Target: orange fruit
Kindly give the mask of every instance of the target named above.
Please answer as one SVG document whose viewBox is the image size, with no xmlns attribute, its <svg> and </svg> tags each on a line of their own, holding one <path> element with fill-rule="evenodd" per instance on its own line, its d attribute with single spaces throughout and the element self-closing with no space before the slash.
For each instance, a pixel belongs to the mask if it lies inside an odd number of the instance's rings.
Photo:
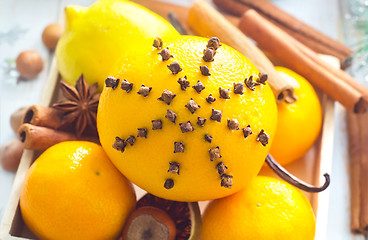
<svg viewBox="0 0 368 240">
<path fill-rule="evenodd" d="M 95 143 L 78 141 L 58 143 L 46 150 L 32 165 L 28 170 L 20 196 L 20 207 L 23 218 L 27 226 L 41 239 L 115 239 L 120 233 L 126 218 L 135 206 L 135 193 L 131 185 L 111 163 L 101 147 Z"/>
<path fill-rule="evenodd" d="M 58 42 L 55 52 L 59 71 L 65 81 L 74 86 L 80 75 L 83 74 L 90 85 L 97 82 L 99 86 L 101 92 L 108 72 L 118 58 L 134 53 L 140 46 L 152 41 L 150 39 L 160 35 L 164 39 L 174 36 L 180 35 L 167 21 L 160 16 L 133 2 L 124 0 L 99 0 L 89 7 L 73 6 L 69 6 L 65 8 L 66 26 L 65 31 Z"/>
<path fill-rule="evenodd" d="M 283 240 L 287 239 L 300 240 L 313 240 L 315 233 L 315 218 L 310 203 L 303 193 L 286 182 L 274 178 L 259 176 L 252 181 L 248 188 L 225 198 L 212 201 L 206 208 L 203 217 L 201 240 L 211 240 L 215 239 L 230 240 L 238 239 L 247 240 L 271 240 Z"/>
<path fill-rule="evenodd" d="M 318 97 L 313 87 L 306 79 L 289 69 L 282 67 L 275 67 L 278 72 L 284 77 L 292 77 L 299 83 L 299 87 L 295 88 L 295 93 L 298 98 L 298 100 L 291 104 L 284 102 L 282 102 L 277 105 L 278 111 L 278 117 L 275 137 L 270 150 L 271 155 L 281 164 L 284 165 L 292 162 L 302 157 L 313 145 L 317 139 L 321 130 L 322 124 L 322 108 Z"/>
<path fill-rule="evenodd" d="M 208 39 L 190 36 L 181 36 L 172 41 L 164 42 L 163 49 L 169 48 L 173 56 L 164 62 L 159 54 L 163 51 L 152 47 L 152 43 L 144 46 L 133 56 L 124 59 L 119 63 L 119 68 L 113 76 L 120 81 L 116 88 L 105 87 L 101 95 L 97 119 L 97 126 L 102 146 L 116 167 L 130 180 L 147 191 L 162 198 L 179 201 L 194 201 L 220 198 L 234 193 L 245 187 L 258 173 L 268 153 L 276 125 L 277 111 L 273 94 L 268 84 L 255 86 L 254 91 L 244 86 L 244 94 L 234 94 L 234 83 L 242 83 L 253 74 L 256 82 L 258 71 L 249 60 L 232 48 L 223 44 L 216 51 L 214 61 L 206 62 L 202 59 Z M 270 136 L 269 143 L 264 146 L 256 138 L 262 129 Z M 116 149 L 112 145 L 127 143 L 123 140 L 132 139 L 136 139 L 132 147 L 128 142 L 123 152 Z M 183 70 L 174 75 L 167 66 L 177 62 Z M 229 89 L 230 99 L 220 98 L 220 89 Z M 222 111 L 221 122 L 211 119 L 213 112 Z M 249 124 L 253 133 L 245 138 L 242 128 L 246 128 Z M 200 70 L 200 66 L 207 66 L 211 76 L 204 76 Z M 188 81 L 191 85 L 183 91 L 178 81 Z M 139 128 L 147 130 L 147 137 L 137 137 Z M 169 98 L 170 94 L 165 89 L 176 95 L 170 103 L 158 99 Z M 229 130 L 228 121 L 233 124 L 239 123 L 239 130 Z M 142 88 L 142 84 L 146 87 L 147 97 L 136 93 Z M 211 104 L 205 100 L 211 95 L 218 100 Z M 199 117 L 207 120 L 202 127 L 197 123 Z M 162 129 L 153 130 L 153 123 L 162 125 Z M 201 91 L 197 88 L 199 79 L 205 88 Z M 169 110 L 176 114 L 175 122 L 170 116 Z M 133 83 L 131 91 L 123 90 L 121 84 L 126 89 Z M 200 105 L 198 109 L 191 100 Z M 185 147 L 182 153 L 181 142 Z M 175 153 L 175 142 L 177 148 Z"/>
</svg>

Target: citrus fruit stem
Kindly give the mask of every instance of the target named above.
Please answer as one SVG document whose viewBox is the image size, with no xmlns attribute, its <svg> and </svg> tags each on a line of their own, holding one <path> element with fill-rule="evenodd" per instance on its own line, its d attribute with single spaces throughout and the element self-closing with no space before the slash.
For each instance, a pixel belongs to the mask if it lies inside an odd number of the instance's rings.
<svg viewBox="0 0 368 240">
<path fill-rule="evenodd" d="M 320 187 L 316 187 L 307 183 L 306 183 L 299 179 L 294 176 L 290 173 L 278 163 L 276 161 L 270 154 L 268 154 L 265 161 L 270 168 L 280 177 L 287 182 L 296 187 L 302 190 L 309 192 L 314 192 L 316 193 L 324 191 L 329 185 L 330 183 L 330 177 L 328 173 L 324 174 L 325 179 L 325 183 Z"/>
</svg>

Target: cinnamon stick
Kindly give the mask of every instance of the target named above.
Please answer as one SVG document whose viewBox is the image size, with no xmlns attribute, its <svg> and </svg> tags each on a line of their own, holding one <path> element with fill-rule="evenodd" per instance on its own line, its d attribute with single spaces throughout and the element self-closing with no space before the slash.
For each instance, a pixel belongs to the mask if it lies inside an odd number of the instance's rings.
<svg viewBox="0 0 368 240">
<path fill-rule="evenodd" d="M 240 16 L 246 11 L 253 8 L 255 10 L 264 17 L 310 48 L 319 53 L 330 55 L 332 55 L 340 59 L 341 67 L 345 68 L 351 64 L 351 56 L 353 51 L 339 42 L 327 36 L 302 22 L 296 18 L 279 8 L 271 2 L 267 0 L 214 0 L 214 2 L 217 6 L 226 11 L 235 15 Z"/>
<path fill-rule="evenodd" d="M 91 141 L 94 142 L 98 142 L 98 138 L 78 138 L 75 134 L 56 130 L 50 128 L 37 126 L 27 123 L 20 125 L 18 132 L 18 136 L 23 144 L 25 149 L 38 150 L 44 150 L 53 145 L 64 141 L 81 140 Z"/>
<path fill-rule="evenodd" d="M 54 129 L 58 129 L 62 124 L 62 122 L 63 112 L 60 111 L 54 108 L 44 106 L 40 105 L 31 105 L 27 110 L 24 117 L 23 122 L 24 123 L 29 123 L 33 125 L 47 127 Z"/>
<path fill-rule="evenodd" d="M 349 159 L 350 181 L 350 201 L 351 205 L 350 218 L 350 227 L 352 232 L 356 233 L 360 233 L 360 194 L 361 190 L 360 183 L 360 165 L 362 153 L 361 145 L 360 130 L 358 119 L 359 115 L 348 112 L 347 115 L 347 125 L 349 148 Z"/>
<path fill-rule="evenodd" d="M 286 65 L 305 77 L 316 86 L 326 93 L 330 97 L 338 101 L 349 110 L 358 113 L 362 113 L 367 110 L 368 100 L 367 102 L 368 93 L 367 89 L 341 71 L 333 68 L 318 59 L 317 54 L 312 50 L 307 47 L 273 24 L 253 10 L 247 10 L 243 15 L 239 24 L 239 28 L 249 36 L 253 38 L 259 45 L 279 59 Z"/>
<path fill-rule="evenodd" d="M 361 135 L 361 148 L 362 152 L 361 156 L 360 173 L 360 192 L 361 196 L 360 201 L 360 228 L 362 233 L 368 234 L 368 125 L 367 127 L 368 119 L 368 114 L 364 114 L 358 117 L 359 128 Z"/>
<path fill-rule="evenodd" d="M 219 37 L 222 42 L 231 46 L 247 57 L 257 68 L 260 71 L 266 72 L 269 77 L 268 81 L 278 102 L 282 101 L 291 102 L 295 101 L 296 97 L 294 93 L 294 88 L 298 84 L 290 80 L 285 80 L 279 75 L 270 61 L 258 47 L 254 44 L 238 29 L 234 26 L 221 14 L 209 4 L 203 0 L 201 0 L 194 3 L 190 9 L 189 12 L 188 22 L 191 28 L 199 35 L 205 37 L 210 37 L 214 36 Z"/>
</svg>

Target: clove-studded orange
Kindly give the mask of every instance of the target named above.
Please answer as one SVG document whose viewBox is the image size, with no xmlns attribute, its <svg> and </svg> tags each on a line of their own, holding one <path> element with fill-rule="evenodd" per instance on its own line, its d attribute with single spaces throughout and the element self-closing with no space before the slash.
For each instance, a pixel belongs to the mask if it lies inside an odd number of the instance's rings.
<svg viewBox="0 0 368 240">
<path fill-rule="evenodd" d="M 100 100 L 97 119 L 97 126 L 102 146 L 116 167 L 131 181 L 152 194 L 167 199 L 179 201 L 193 201 L 213 199 L 227 196 L 246 187 L 259 171 L 269 150 L 275 132 L 277 117 L 277 110 L 273 95 L 268 83 L 264 81 L 266 75 L 259 72 L 248 59 L 227 45 L 220 43 L 218 38 L 208 39 L 190 36 L 181 36 L 170 41 L 163 39 L 151 39 L 154 44 L 140 46 L 135 55 L 122 59 L 106 81 Z"/>
</svg>

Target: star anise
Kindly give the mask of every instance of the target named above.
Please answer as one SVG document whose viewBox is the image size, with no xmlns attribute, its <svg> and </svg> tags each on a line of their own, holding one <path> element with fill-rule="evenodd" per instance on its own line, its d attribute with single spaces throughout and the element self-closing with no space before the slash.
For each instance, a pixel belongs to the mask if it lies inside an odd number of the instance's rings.
<svg viewBox="0 0 368 240">
<path fill-rule="evenodd" d="M 96 123 L 97 111 L 99 101 L 100 93 L 96 92 L 98 87 L 96 83 L 90 86 L 89 87 L 82 74 L 77 81 L 75 88 L 69 85 L 63 81 L 60 82 L 60 87 L 63 94 L 68 100 L 53 104 L 53 107 L 61 111 L 65 112 L 62 120 L 62 124 L 61 128 L 70 129 L 74 130 L 79 138 L 82 134 L 91 135 L 97 135 Z"/>
</svg>

